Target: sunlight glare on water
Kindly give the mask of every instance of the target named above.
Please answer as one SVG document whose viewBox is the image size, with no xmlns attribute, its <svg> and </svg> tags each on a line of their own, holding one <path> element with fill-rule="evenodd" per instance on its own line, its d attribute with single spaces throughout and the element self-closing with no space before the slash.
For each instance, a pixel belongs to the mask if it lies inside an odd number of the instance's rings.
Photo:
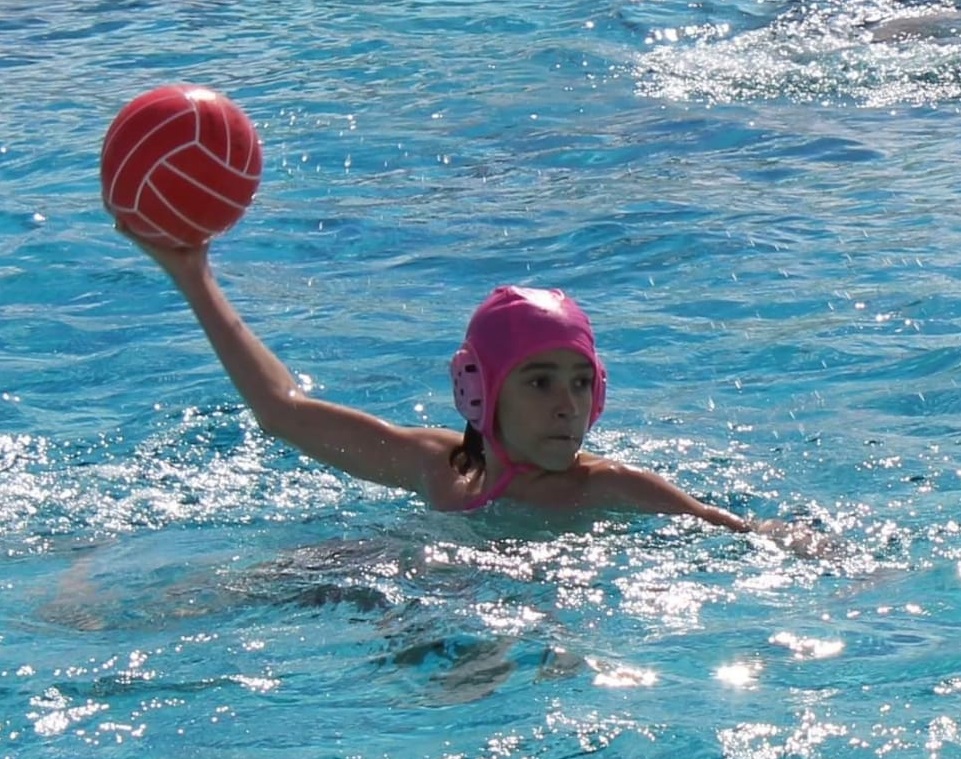
<svg viewBox="0 0 961 759">
<path fill-rule="evenodd" d="M 736 28 L 722 22 L 653 29 L 636 58 L 634 68 L 639 93 L 651 97 L 709 102 L 713 104 L 771 99 L 845 106 L 855 105 L 875 108 L 908 105 L 935 105 L 956 100 L 961 93 L 955 71 L 961 58 L 961 19 L 951 5 L 912 8 L 894 0 L 861 3 L 783 4 L 784 11 L 760 27 Z"/>
</svg>

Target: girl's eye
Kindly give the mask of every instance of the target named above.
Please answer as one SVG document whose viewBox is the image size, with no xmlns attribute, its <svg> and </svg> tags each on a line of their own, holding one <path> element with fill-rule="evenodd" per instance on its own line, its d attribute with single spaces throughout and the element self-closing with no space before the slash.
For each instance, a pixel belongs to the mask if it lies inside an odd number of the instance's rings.
<svg viewBox="0 0 961 759">
<path fill-rule="evenodd" d="M 575 378 L 574 384 L 578 390 L 593 389 L 593 377 L 587 376 Z"/>
<path fill-rule="evenodd" d="M 530 379 L 529 384 L 533 387 L 539 389 L 546 389 L 550 384 L 550 378 L 545 376 L 538 376 Z"/>
</svg>

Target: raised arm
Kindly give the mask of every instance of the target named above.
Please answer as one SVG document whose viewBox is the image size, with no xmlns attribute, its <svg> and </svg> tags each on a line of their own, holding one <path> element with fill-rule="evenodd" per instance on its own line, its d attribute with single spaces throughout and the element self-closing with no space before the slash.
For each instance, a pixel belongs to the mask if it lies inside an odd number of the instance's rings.
<svg viewBox="0 0 961 759">
<path fill-rule="evenodd" d="M 216 281 L 209 263 L 207 246 L 189 250 L 158 249 L 128 234 L 127 236 L 166 270 L 189 304 L 231 380 L 252 411 L 265 432 L 283 439 L 309 456 L 362 479 L 421 492 L 426 488 L 425 460 L 439 451 L 440 441 L 427 430 L 400 427 L 353 408 L 310 398 L 302 390 L 290 372 L 250 329 L 233 307 Z"/>
</svg>

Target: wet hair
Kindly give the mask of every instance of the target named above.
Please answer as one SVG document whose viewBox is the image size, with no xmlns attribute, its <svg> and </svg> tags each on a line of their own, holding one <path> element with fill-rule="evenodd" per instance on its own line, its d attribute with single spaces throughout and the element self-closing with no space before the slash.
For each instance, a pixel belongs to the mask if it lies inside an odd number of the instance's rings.
<svg viewBox="0 0 961 759">
<path fill-rule="evenodd" d="M 474 428 L 472 424 L 468 423 L 465 428 L 463 440 L 452 452 L 449 459 L 450 464 L 461 476 L 473 472 L 479 474 L 485 470 L 486 466 L 483 437 L 479 431 Z"/>
</svg>

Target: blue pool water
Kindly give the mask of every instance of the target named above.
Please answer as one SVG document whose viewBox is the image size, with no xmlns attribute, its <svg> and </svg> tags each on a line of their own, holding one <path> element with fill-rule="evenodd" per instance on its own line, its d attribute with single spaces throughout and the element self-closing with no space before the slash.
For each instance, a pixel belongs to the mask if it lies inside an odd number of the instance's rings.
<svg viewBox="0 0 961 759">
<path fill-rule="evenodd" d="M 863 0 L 804 5 L 787 2 L 413 2 L 21 2 L 4 2 L 0 30 L 0 543 L 0 757 L 14 757 L 618 757 L 961 757 L 961 472 L 959 134 L 961 42 L 942 23 L 927 40 L 871 42 L 878 24 L 931 11 L 924 5 Z M 266 174 L 255 206 L 213 250 L 224 287 L 260 335 L 322 397 L 359 406 L 401 423 L 460 426 L 449 399 L 445 367 L 474 305 L 493 284 L 514 282 L 567 288 L 592 314 L 611 377 L 608 409 L 590 438 L 590 449 L 658 471 L 700 497 L 739 512 L 799 521 L 832 536 L 837 548 L 819 559 L 800 558 L 766 541 L 682 520 L 611 512 L 560 518 L 503 505 L 473 516 L 434 514 L 418 499 L 313 465 L 259 433 L 169 282 L 114 232 L 99 203 L 98 146 L 115 112 L 137 93 L 167 81 L 197 81 L 228 92 L 255 120 L 264 142 Z"/>
</svg>

